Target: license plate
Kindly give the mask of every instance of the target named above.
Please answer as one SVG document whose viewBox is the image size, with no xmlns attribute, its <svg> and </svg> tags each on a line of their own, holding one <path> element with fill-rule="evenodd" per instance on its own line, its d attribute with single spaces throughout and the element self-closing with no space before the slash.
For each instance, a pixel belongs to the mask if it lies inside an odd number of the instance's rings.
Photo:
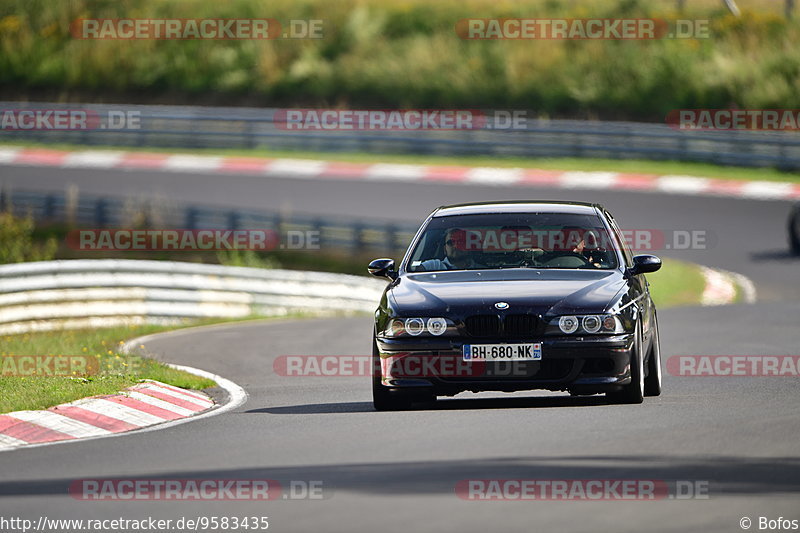
<svg viewBox="0 0 800 533">
<path fill-rule="evenodd" d="M 542 352 L 541 343 L 523 343 L 521 344 L 490 344 L 464 345 L 462 351 L 462 357 L 464 361 L 534 361 L 541 360 L 542 356 Z"/>
</svg>

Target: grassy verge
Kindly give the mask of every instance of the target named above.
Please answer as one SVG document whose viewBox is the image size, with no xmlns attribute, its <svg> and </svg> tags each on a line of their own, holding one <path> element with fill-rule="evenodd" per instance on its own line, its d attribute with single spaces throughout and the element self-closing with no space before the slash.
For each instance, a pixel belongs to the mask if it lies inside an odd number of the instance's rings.
<svg viewBox="0 0 800 533">
<path fill-rule="evenodd" d="M 89 330 L 59 331 L 6 336 L 2 337 L 2 351 L 3 372 L 0 381 L 0 413 L 13 411 L 42 409 L 55 405 L 94 395 L 113 394 L 144 379 L 153 379 L 179 387 L 191 389 L 201 389 L 215 386 L 213 381 L 171 368 L 153 359 L 121 354 L 120 349 L 125 340 L 133 337 L 173 329 L 169 327 L 150 325 Z M 80 363 L 71 368 L 85 367 L 87 372 L 73 371 L 70 376 L 59 375 L 7 376 L 9 372 L 22 367 L 19 359 L 6 357 L 11 355 L 77 356 Z"/>
<path fill-rule="evenodd" d="M 664 259 L 662 268 L 658 272 L 647 275 L 653 300 L 659 309 L 678 306 L 699 305 L 705 285 L 705 281 L 698 265 L 673 259 Z"/>
<path fill-rule="evenodd" d="M 17 146 L 61 150 L 108 150 L 143 151 L 155 153 L 185 153 L 207 155 L 305 159 L 358 163 L 390 163 L 424 165 L 512 167 L 570 171 L 606 171 L 628 173 L 662 175 L 689 175 L 713 178 L 750 181 L 757 180 L 800 183 L 800 172 L 787 172 L 772 168 L 750 168 L 723 166 L 711 164 L 676 161 L 628 160 L 592 158 L 534 158 L 483 156 L 434 156 L 411 154 L 394 154 L 304 151 L 257 149 L 205 149 L 148 147 L 144 148 L 107 146 L 102 147 L 60 143 L 54 144 L 38 144 L 25 141 L 3 140 L 0 146 Z"/>
<path fill-rule="evenodd" d="M 387 2 L 380 0 L 271 0 L 236 0 L 229 2 L 142 0 L 115 2 L 104 0 L 9 0 L 0 4 L 0 85 L 12 100 L 33 96 L 64 101 L 124 101 L 128 102 L 316 106 L 443 108 L 529 108 L 544 116 L 594 116 L 660 120 L 672 109 L 729 107 L 754 108 L 800 108 L 800 95 L 796 86 L 800 25 L 781 16 L 782 1 L 736 0 L 744 12 L 740 18 L 730 14 L 719 0 L 680 2 L 673 0 L 524 0 L 492 3 L 486 0 L 410 0 Z M 476 18 L 641 18 L 708 20 L 708 38 L 608 40 L 533 39 L 466 40 L 454 30 L 458 20 Z M 124 39 L 79 39 L 70 34 L 70 24 L 80 18 L 126 19 L 276 18 L 287 31 L 293 19 L 322 21 L 322 39 L 232 39 L 228 40 Z"/>
<path fill-rule="evenodd" d="M 37 410 L 91 396 L 113 394 L 144 379 L 151 379 L 182 388 L 198 390 L 215 386 L 214 381 L 172 368 L 155 359 L 120 353 L 122 346 L 127 340 L 146 335 L 190 327 L 265 319 L 272 317 L 254 316 L 247 318 L 228 319 L 220 318 L 188 320 L 182 325 L 161 326 L 157 325 L 125 326 L 91 330 L 69 330 L 0 336 L 0 413 L 24 410 Z M 13 376 L 8 373 L 23 366 L 18 357 L 6 357 L 27 355 L 56 356 L 79 356 L 80 366 L 87 367 L 88 372 L 77 372 L 71 375 L 57 375 Z M 275 318 L 303 318 L 310 314 L 297 312 Z"/>
</svg>

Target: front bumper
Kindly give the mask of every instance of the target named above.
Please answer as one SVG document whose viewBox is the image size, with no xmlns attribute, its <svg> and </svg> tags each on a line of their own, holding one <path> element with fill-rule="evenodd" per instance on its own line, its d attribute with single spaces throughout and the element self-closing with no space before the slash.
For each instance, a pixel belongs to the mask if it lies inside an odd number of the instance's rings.
<svg viewBox="0 0 800 533">
<path fill-rule="evenodd" d="M 628 334 L 558 337 L 513 340 L 484 338 L 479 340 L 463 338 L 377 338 L 378 353 L 381 359 L 381 384 L 391 390 L 440 395 L 454 395 L 464 391 L 480 392 L 484 391 L 565 390 L 579 394 L 590 394 L 617 391 L 631 382 L 630 365 L 635 335 Z M 463 344 L 497 344 L 539 342 L 543 345 L 541 361 L 507 362 L 464 362 L 461 358 Z"/>
</svg>

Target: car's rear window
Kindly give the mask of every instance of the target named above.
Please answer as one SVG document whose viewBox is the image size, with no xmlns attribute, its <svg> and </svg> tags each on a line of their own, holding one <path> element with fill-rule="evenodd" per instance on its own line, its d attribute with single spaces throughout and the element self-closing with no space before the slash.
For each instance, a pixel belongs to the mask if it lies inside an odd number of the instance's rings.
<svg viewBox="0 0 800 533">
<path fill-rule="evenodd" d="M 591 214 L 539 213 L 514 213 L 510 214 L 488 214 L 435 217 L 430 220 L 410 257 L 407 267 L 408 272 L 485 269 L 522 268 L 611 269 L 617 268 L 616 243 L 599 216 Z"/>
</svg>

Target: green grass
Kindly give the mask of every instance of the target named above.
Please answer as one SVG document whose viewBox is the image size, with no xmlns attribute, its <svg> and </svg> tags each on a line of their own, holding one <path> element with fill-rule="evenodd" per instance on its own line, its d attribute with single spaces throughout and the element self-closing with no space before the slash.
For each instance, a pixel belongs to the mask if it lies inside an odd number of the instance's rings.
<svg viewBox="0 0 800 533">
<path fill-rule="evenodd" d="M 108 146 L 102 147 L 60 143 L 56 144 L 36 144 L 29 142 L 4 140 L 0 145 L 59 150 L 109 150 L 142 151 L 158 153 L 186 153 L 212 155 L 323 160 L 358 163 L 389 163 L 426 165 L 512 167 L 570 171 L 607 171 L 627 173 L 662 175 L 686 175 L 733 180 L 758 180 L 800 183 L 800 172 L 788 172 L 770 168 L 748 168 L 699 163 L 675 161 L 630 160 L 587 158 L 532 158 L 485 156 L 438 156 L 394 154 L 302 151 L 257 149 L 204 149 L 149 147 L 144 148 Z"/>
<path fill-rule="evenodd" d="M 115 2 L 104 0 L 8 0 L 0 4 L 0 82 L 10 100 L 36 97 L 60 101 L 101 101 L 167 103 L 371 107 L 529 109 L 542 116 L 629 118 L 661 121 L 669 110 L 685 108 L 798 108 L 797 74 L 800 63 L 800 23 L 781 16 L 782 1 L 737 0 L 744 13 L 738 18 L 729 14 L 720 1 L 685 2 L 685 11 L 678 13 L 676 0 L 402 0 L 390 3 L 383 0 L 233 0 L 229 2 L 142 0 Z M 454 33 L 457 20 L 475 18 L 614 18 L 709 19 L 710 38 L 617 41 L 599 40 L 463 40 Z M 275 18 L 286 27 L 291 19 L 322 19 L 323 39 L 265 40 L 80 40 L 70 36 L 69 24 L 79 18 Z"/>
<path fill-rule="evenodd" d="M 171 368 L 157 360 L 119 353 L 124 340 L 134 337 L 167 330 L 171 327 L 149 326 L 121 327 L 92 330 L 75 330 L 33 333 L 2 337 L 1 358 L 10 355 L 74 355 L 90 358 L 85 374 L 78 372 L 70 376 L 0 376 L 0 413 L 21 410 L 36 410 L 90 396 L 112 394 L 136 383 L 142 379 L 152 379 L 183 388 L 198 389 L 212 387 L 216 384 L 211 380 Z"/>
<path fill-rule="evenodd" d="M 699 305 L 705 285 L 705 281 L 698 265 L 673 259 L 664 259 L 662 268 L 657 272 L 647 275 L 653 300 L 659 309 L 680 306 Z"/>
</svg>

